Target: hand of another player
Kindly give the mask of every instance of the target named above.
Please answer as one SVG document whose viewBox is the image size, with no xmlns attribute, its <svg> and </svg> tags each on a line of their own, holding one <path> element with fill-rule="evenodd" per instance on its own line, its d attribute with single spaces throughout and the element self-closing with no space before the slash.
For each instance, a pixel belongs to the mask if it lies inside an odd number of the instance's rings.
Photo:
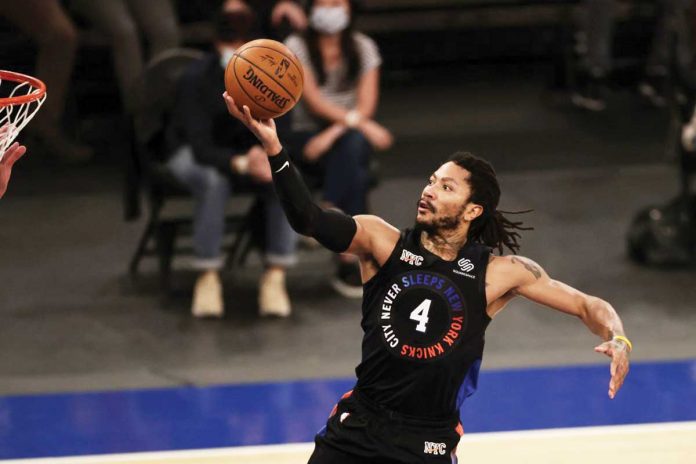
<svg viewBox="0 0 696 464">
<path fill-rule="evenodd" d="M 363 133 L 370 143 L 378 150 L 385 150 L 391 147 L 393 143 L 393 137 L 389 130 L 372 120 L 365 120 L 358 126 L 359 130 Z"/>
<path fill-rule="evenodd" d="M 223 92 L 223 97 L 229 113 L 234 117 L 242 122 L 257 138 L 261 143 L 265 151 L 269 154 L 277 154 L 281 151 L 282 147 L 278 138 L 275 123 L 273 119 L 260 120 L 254 119 L 249 109 L 245 104 L 241 110 L 237 107 L 232 97 L 227 92 Z"/>
<path fill-rule="evenodd" d="M 275 7 L 273 8 L 271 16 L 271 21 L 274 26 L 278 27 L 284 19 L 287 19 L 293 29 L 301 31 L 306 29 L 308 22 L 303 9 L 296 3 L 292 1 L 284 0 L 277 3 Z"/>
<path fill-rule="evenodd" d="M 6 150 L 0 162 L 0 198 L 4 197 L 11 175 L 11 171 L 15 162 L 25 154 L 27 148 L 15 142 Z"/>
<path fill-rule="evenodd" d="M 304 159 L 310 162 L 315 162 L 320 158 L 331 148 L 338 138 L 342 136 L 347 130 L 346 126 L 334 124 L 311 138 L 306 144 L 303 151 L 303 155 Z"/>
<path fill-rule="evenodd" d="M 249 164 L 248 165 L 248 173 L 253 179 L 259 183 L 270 183 L 272 180 L 272 175 L 269 160 L 268 162 L 268 157 L 264 149 L 258 145 L 254 145 L 248 152 L 247 155 Z"/>
<path fill-rule="evenodd" d="M 629 371 L 629 351 L 626 344 L 618 341 L 611 340 L 601 344 L 595 348 L 595 352 L 603 353 L 612 359 L 610 369 L 611 377 L 608 394 L 611 399 L 615 398 L 616 394 L 623 384 L 626 377 Z"/>
</svg>

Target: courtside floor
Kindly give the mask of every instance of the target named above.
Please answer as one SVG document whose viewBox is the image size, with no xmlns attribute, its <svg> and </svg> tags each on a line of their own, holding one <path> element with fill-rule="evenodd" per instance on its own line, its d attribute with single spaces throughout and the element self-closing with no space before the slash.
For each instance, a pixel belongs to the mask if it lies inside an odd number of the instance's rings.
<svg viewBox="0 0 696 464">
<path fill-rule="evenodd" d="M 465 435 L 459 443 L 458 456 L 461 463 L 516 463 L 583 464 L 597 462 L 630 462 L 634 464 L 687 464 L 696 462 L 696 422 L 679 422 L 675 423 L 573 428 L 533 431 L 481 433 Z M 143 453 L 81 457 L 55 458 L 1 461 L 5 464 L 234 464 L 305 464 L 311 454 L 313 443 L 276 445 L 201 450 Z"/>
<path fill-rule="evenodd" d="M 12 396 L 0 398 L 0 458 L 4 464 L 131 463 L 135 464 L 304 463 L 311 452 L 311 438 L 323 424 L 330 409 L 340 394 L 352 386 L 352 379 L 341 379 L 204 387 L 193 387 L 71 394 Z M 606 461 L 641 463 L 696 463 L 696 360 L 633 364 L 627 383 L 614 401 L 607 399 L 608 365 L 483 371 L 479 380 L 479 392 L 467 400 L 461 413 L 465 431 L 458 453 L 462 463 L 488 462 L 583 463 Z"/>
</svg>

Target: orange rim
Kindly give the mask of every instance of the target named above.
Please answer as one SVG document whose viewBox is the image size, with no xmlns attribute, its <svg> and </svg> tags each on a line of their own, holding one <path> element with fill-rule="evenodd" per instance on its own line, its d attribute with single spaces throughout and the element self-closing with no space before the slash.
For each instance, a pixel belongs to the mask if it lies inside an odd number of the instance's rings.
<svg viewBox="0 0 696 464">
<path fill-rule="evenodd" d="M 19 73 L 8 71 L 0 70 L 0 79 L 20 83 L 27 83 L 35 90 L 25 95 L 4 98 L 0 98 L 0 106 L 5 106 L 29 103 L 40 99 L 46 94 L 46 86 L 42 81 L 34 77 Z"/>
</svg>

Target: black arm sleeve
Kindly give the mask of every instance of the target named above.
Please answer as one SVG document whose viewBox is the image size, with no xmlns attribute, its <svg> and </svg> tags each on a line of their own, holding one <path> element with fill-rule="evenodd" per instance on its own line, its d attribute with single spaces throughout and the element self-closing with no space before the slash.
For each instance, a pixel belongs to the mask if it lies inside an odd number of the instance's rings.
<svg viewBox="0 0 696 464">
<path fill-rule="evenodd" d="M 347 251 L 357 231 L 357 224 L 353 218 L 337 210 L 324 210 L 314 203 L 311 195 L 300 174 L 291 161 L 284 148 L 278 155 L 269 157 L 275 190 L 280 200 L 289 222 L 296 232 L 313 237 L 324 246 L 332 251 L 339 253 Z"/>
</svg>

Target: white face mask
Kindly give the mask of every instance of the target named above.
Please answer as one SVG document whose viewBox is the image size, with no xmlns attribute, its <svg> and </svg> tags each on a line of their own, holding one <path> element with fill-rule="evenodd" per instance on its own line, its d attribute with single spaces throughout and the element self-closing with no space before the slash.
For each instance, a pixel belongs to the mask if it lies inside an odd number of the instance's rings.
<svg viewBox="0 0 696 464">
<path fill-rule="evenodd" d="M 334 7 L 314 7 L 311 12 L 309 20 L 310 24 L 317 32 L 325 34 L 335 34 L 341 32 L 348 26 L 350 19 L 347 9 L 341 6 L 336 6 Z"/>
<path fill-rule="evenodd" d="M 224 70 L 225 69 L 226 69 L 229 62 L 233 57 L 236 49 L 228 47 L 224 47 L 219 50 L 220 56 L 220 63 Z"/>
</svg>

